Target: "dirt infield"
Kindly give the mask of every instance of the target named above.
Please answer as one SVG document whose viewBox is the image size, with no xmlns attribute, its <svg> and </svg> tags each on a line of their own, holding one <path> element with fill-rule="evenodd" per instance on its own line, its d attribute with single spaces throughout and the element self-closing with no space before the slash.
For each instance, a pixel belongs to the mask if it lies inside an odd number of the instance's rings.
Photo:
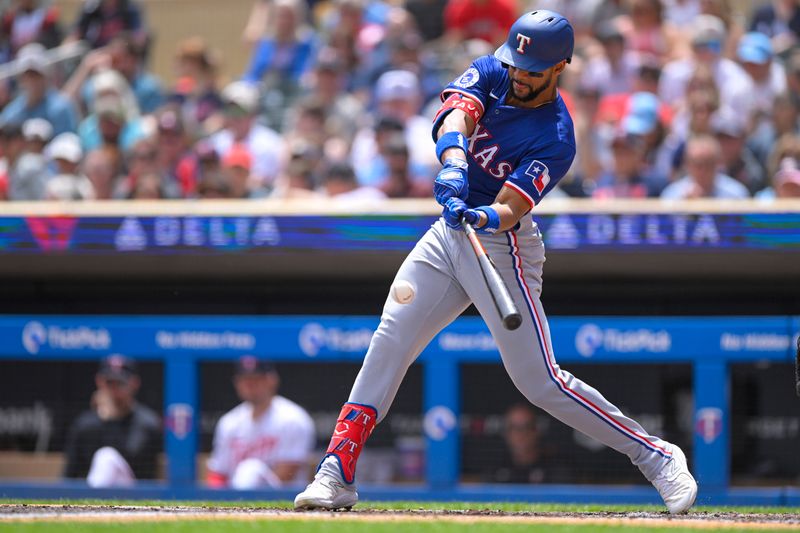
<svg viewBox="0 0 800 533">
<path fill-rule="evenodd" d="M 587 512 L 583 513 L 535 512 L 504 512 L 488 510 L 466 510 L 462 511 L 409 509 L 404 511 L 365 509 L 341 512 L 298 512 L 279 508 L 175 506 L 55 505 L 20 504 L 1 504 L 0 509 L 0 523 L 25 521 L 94 522 L 119 521 L 226 520 L 339 520 L 401 522 L 425 521 L 431 520 L 466 523 L 488 522 L 554 524 L 634 525 L 706 529 L 729 528 L 800 530 L 800 514 L 748 514 L 729 512 L 694 512 L 674 518 L 665 512 Z"/>
</svg>

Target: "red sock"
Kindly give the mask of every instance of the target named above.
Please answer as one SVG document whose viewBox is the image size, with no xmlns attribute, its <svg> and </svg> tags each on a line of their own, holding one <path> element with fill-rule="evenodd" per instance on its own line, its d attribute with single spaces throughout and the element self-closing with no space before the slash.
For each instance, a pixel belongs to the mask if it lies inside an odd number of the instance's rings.
<svg viewBox="0 0 800 533">
<path fill-rule="evenodd" d="M 325 456 L 333 455 L 338 458 L 341 466 L 343 478 L 346 483 L 353 483 L 355 474 L 355 467 L 363 446 L 375 427 L 377 420 L 377 411 L 369 406 L 352 403 L 345 403 L 340 413 L 333 435 Z"/>
</svg>

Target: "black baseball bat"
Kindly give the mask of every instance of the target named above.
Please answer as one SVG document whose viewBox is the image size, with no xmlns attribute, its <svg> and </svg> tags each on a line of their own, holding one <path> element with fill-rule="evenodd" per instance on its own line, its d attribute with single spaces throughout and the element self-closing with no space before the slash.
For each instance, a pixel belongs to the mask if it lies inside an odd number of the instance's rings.
<svg viewBox="0 0 800 533">
<path fill-rule="evenodd" d="M 508 330 L 515 330 L 522 324 L 522 317 L 513 300 L 505 283 L 499 273 L 493 261 L 484 248 L 471 224 L 462 219 L 461 223 L 471 244 L 477 258 L 485 281 L 502 321 L 504 327 Z"/>
</svg>

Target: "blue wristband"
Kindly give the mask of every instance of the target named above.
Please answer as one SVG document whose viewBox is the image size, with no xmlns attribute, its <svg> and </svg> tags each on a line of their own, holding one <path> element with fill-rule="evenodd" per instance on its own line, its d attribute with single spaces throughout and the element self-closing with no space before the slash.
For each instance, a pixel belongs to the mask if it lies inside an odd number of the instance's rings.
<svg viewBox="0 0 800 533">
<path fill-rule="evenodd" d="M 496 210 L 489 206 L 481 206 L 474 209 L 484 213 L 487 218 L 487 223 L 478 228 L 475 228 L 477 232 L 493 234 L 497 232 L 500 226 L 500 218 Z"/>
<path fill-rule="evenodd" d="M 437 160 L 441 161 L 442 154 L 449 148 L 461 148 L 464 152 L 466 157 L 467 149 L 467 139 L 461 132 L 447 132 L 440 136 L 436 143 L 436 152 Z"/>
</svg>

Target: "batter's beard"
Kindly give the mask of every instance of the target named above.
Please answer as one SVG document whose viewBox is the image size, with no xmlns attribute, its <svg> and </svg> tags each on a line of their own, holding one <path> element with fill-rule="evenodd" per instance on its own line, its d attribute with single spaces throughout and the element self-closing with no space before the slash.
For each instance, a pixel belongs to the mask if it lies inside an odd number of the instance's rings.
<svg viewBox="0 0 800 533">
<path fill-rule="evenodd" d="M 509 89 L 513 98 L 523 103 L 532 101 L 550 87 L 552 81 L 552 77 L 549 77 L 541 86 L 535 89 L 531 89 L 528 95 L 524 97 L 518 95 L 514 89 L 513 81 L 509 80 Z"/>
</svg>

